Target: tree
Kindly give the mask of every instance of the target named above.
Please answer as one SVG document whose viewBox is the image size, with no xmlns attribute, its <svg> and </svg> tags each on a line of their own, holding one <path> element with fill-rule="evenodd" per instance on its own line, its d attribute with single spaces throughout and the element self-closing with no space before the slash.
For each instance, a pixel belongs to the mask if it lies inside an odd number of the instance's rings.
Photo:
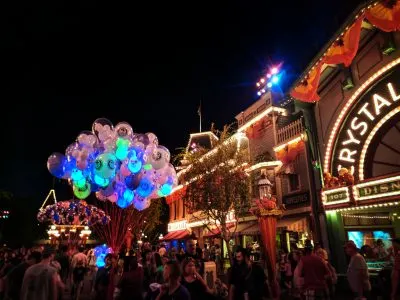
<svg viewBox="0 0 400 300">
<path fill-rule="evenodd" d="M 231 237 L 236 231 L 237 227 L 237 221 L 232 228 L 227 221 L 233 210 L 236 219 L 244 214 L 248 212 L 251 195 L 251 190 L 250 179 L 245 170 L 249 161 L 249 157 L 248 140 L 246 136 L 240 133 L 232 134 L 229 126 L 225 126 L 223 130 L 218 133 L 219 139 L 214 148 L 209 151 L 200 148 L 196 148 L 181 154 L 182 159 L 187 166 L 180 179 L 186 184 L 185 191 L 182 195 L 185 205 L 194 218 L 204 220 L 204 224 L 210 231 L 215 226 L 222 239 L 228 244 Z M 230 259 L 232 254 L 229 250 Z"/>
<path fill-rule="evenodd" d="M 98 207 L 102 208 L 110 217 L 111 221 L 106 225 L 98 225 L 94 226 L 94 229 L 99 238 L 102 240 L 115 251 L 119 251 L 124 242 L 128 232 L 130 232 L 133 236 L 137 235 L 142 231 L 152 231 L 159 222 L 161 207 L 161 203 L 160 199 L 152 200 L 150 207 L 142 211 L 139 211 L 132 206 L 124 209 L 119 208 L 116 204 L 109 201 L 98 201 Z"/>
</svg>

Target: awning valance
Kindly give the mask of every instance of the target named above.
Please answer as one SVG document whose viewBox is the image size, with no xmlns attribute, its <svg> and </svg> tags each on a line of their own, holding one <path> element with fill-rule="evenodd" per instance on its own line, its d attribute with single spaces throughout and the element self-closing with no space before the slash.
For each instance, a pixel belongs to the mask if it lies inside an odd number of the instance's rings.
<svg viewBox="0 0 400 300">
<path fill-rule="evenodd" d="M 285 229 L 290 231 L 301 232 L 307 232 L 308 230 L 308 221 L 306 216 L 301 216 L 303 217 L 291 218 L 285 218 L 285 217 L 277 221 L 277 228 Z"/>
<path fill-rule="evenodd" d="M 187 230 L 180 230 L 176 231 L 170 232 L 164 236 L 162 240 L 165 241 L 175 240 L 179 240 L 188 239 L 191 235 L 191 233 Z"/>
</svg>

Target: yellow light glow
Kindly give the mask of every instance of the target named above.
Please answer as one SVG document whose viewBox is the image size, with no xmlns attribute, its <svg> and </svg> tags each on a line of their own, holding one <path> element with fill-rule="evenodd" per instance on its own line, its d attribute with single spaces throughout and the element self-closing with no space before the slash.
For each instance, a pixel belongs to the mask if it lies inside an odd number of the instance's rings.
<svg viewBox="0 0 400 300">
<path fill-rule="evenodd" d="M 339 128 L 351 107 L 352 105 L 360 95 L 362 93 L 378 78 L 383 74 L 389 70 L 393 68 L 400 63 L 400 58 L 396 59 L 379 70 L 375 73 L 359 87 L 349 99 L 341 111 L 335 122 L 330 134 L 326 148 L 325 152 L 324 163 L 324 172 L 330 172 L 329 166 L 331 161 L 332 149 L 335 139 L 338 133 Z"/>
<path fill-rule="evenodd" d="M 292 144 L 295 143 L 296 143 L 304 139 L 304 134 L 299 134 L 301 135 L 287 142 L 285 142 L 285 143 L 275 147 L 272 149 L 276 152 L 278 152 L 283 149 L 287 146 Z"/>
<path fill-rule="evenodd" d="M 282 162 L 278 160 L 279 161 L 275 161 L 261 162 L 254 165 L 253 165 L 245 170 L 246 172 L 250 172 L 256 170 L 260 168 L 269 167 L 277 167 L 282 165 Z"/>
<path fill-rule="evenodd" d="M 271 113 L 274 112 L 282 113 L 283 115 L 287 115 L 287 113 L 286 109 L 270 106 L 272 107 L 270 107 L 258 115 L 253 118 L 243 125 L 238 129 L 238 132 L 243 132 L 252 125 L 259 121 L 266 116 Z"/>
</svg>

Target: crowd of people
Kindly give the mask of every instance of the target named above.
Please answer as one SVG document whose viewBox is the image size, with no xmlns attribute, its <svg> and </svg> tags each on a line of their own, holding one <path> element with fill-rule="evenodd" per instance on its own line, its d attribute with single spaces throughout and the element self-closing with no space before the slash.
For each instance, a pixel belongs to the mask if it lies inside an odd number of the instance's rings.
<svg viewBox="0 0 400 300">
<path fill-rule="evenodd" d="M 206 248 L 200 250 L 195 241 L 191 239 L 186 242 L 184 250 L 172 248 L 167 249 L 163 246 L 152 246 L 146 242 L 139 250 L 122 251 L 117 254 L 112 252 L 106 256 L 103 267 L 97 267 L 93 249 L 86 249 L 82 247 L 72 250 L 66 246 L 60 247 L 57 252 L 50 245 L 29 249 L 23 248 L 11 251 L 0 251 L 0 299 L 13 300 L 54 300 L 65 299 L 124 300 L 260 300 L 266 297 L 286 299 L 334 299 L 337 276 L 335 268 L 330 264 L 327 251 L 318 244 L 305 243 L 305 249 L 294 249 L 288 254 L 280 252 L 277 261 L 276 270 L 277 286 L 271 286 L 271 280 L 268 280 L 263 266 L 251 260 L 249 250 L 237 246 L 233 251 L 231 267 L 227 271 L 226 285 L 218 278 L 214 278 L 210 284 L 205 273 L 205 261 L 215 261 L 215 257 Z M 364 299 L 369 295 L 371 288 L 367 265 L 363 254 L 352 241 L 346 243 L 345 250 L 350 258 L 347 273 L 347 279 L 350 287 L 357 299 Z M 393 242 L 393 266 L 391 299 L 395 299 L 399 283 L 400 261 L 400 241 L 396 238 Z M 83 286 L 89 292 L 83 295 Z"/>
</svg>

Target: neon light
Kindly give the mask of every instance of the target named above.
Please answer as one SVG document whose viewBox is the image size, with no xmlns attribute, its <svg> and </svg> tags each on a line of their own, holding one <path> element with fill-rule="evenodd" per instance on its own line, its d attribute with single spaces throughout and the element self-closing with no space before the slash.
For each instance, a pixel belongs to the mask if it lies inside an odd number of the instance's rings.
<svg viewBox="0 0 400 300">
<path fill-rule="evenodd" d="M 400 106 L 393 110 L 388 113 L 383 119 L 379 121 L 370 133 L 366 140 L 362 149 L 360 158 L 359 167 L 359 175 L 360 181 L 364 180 L 364 163 L 366 154 L 369 146 L 372 140 L 376 133 L 384 124 L 387 121 L 396 114 L 400 112 Z"/>
<path fill-rule="evenodd" d="M 362 93 L 378 78 L 383 74 L 389 70 L 393 68 L 400 63 L 400 58 L 396 59 L 379 70 L 375 73 L 359 87 L 349 99 L 341 111 L 332 129 L 327 145 L 325 153 L 324 162 L 324 168 L 325 172 L 330 172 L 330 167 L 329 169 L 332 154 L 332 150 L 333 145 L 338 133 L 339 128 L 342 122 L 350 109 L 352 105 L 360 95 Z"/>
</svg>

